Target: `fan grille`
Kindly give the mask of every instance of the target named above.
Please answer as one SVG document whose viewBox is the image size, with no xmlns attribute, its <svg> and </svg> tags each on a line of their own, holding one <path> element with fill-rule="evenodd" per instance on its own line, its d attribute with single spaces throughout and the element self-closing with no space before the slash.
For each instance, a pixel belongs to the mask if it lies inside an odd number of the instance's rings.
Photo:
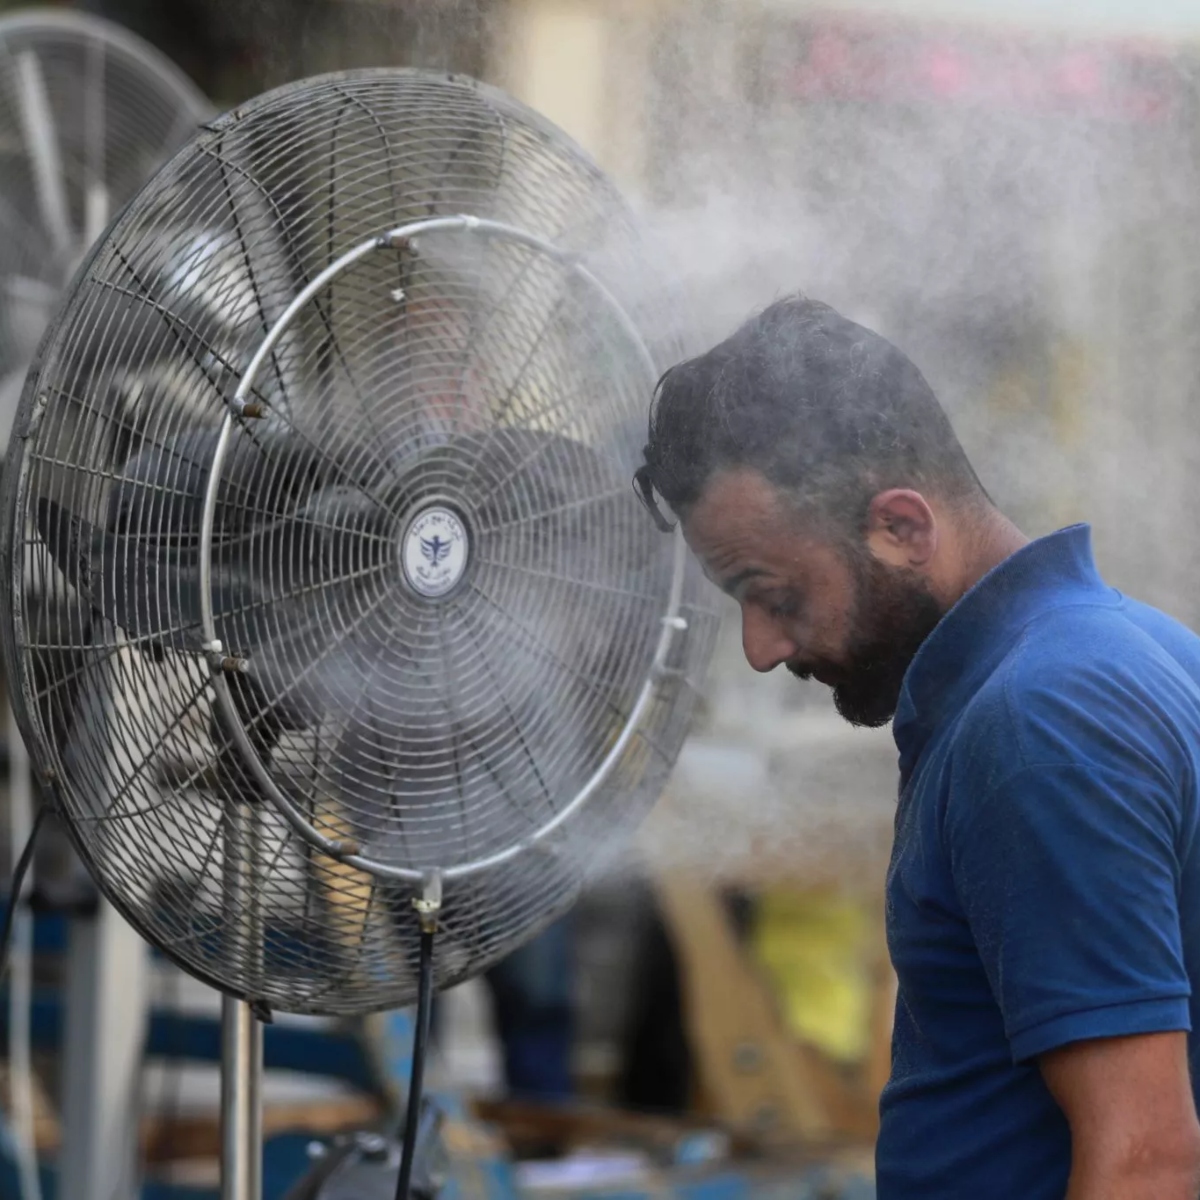
<svg viewBox="0 0 1200 1200">
<path fill-rule="evenodd" d="M 270 780 L 321 837 L 355 843 L 364 858 L 401 871 L 445 874 L 437 980 L 443 986 L 486 967 L 559 913 L 658 794 L 685 732 L 716 624 L 697 576 L 640 510 L 630 485 L 655 372 L 680 357 L 679 305 L 623 202 L 605 178 L 563 135 L 503 95 L 470 81 L 406 70 L 328 76 L 279 90 L 215 122 L 151 181 L 93 253 L 44 346 L 19 412 L 20 462 L 8 480 L 5 521 L 14 580 L 6 642 L 28 740 L 100 885 L 144 934 L 191 971 L 227 991 L 291 1011 L 348 1013 L 406 1004 L 415 992 L 414 886 L 323 854 L 288 826 L 257 780 L 214 696 L 213 663 L 223 659 L 239 723 Z M 403 224 L 460 213 L 506 225 L 557 248 L 548 255 L 530 241 L 448 229 L 372 250 L 320 287 L 283 331 L 247 394 L 259 415 L 236 422 L 214 488 L 210 591 L 219 650 L 201 635 L 201 510 L 219 432 L 249 362 L 295 297 L 337 258 Z M 655 661 L 667 616 L 682 618 L 665 663 Z M 538 836 L 591 783 L 595 790 L 545 837 Z M 634 730 L 627 727 L 648 682 L 652 687 Z"/>
</svg>

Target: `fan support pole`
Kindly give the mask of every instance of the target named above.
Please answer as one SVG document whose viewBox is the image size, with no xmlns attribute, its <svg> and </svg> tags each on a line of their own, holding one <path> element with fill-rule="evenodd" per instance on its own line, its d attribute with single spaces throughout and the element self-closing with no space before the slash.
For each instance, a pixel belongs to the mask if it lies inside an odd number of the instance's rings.
<svg viewBox="0 0 1200 1200">
<path fill-rule="evenodd" d="M 263 1037 L 261 1024 L 250 1003 L 224 994 L 222 1000 L 221 1094 L 221 1200 L 262 1200 L 262 1126 L 261 1087 L 263 1067 Z M 226 929 L 230 959 L 249 968 L 252 978 L 261 970 L 262 929 L 259 897 L 254 882 L 260 856 L 260 818 L 252 805 L 235 801 L 227 808 L 224 872 L 229 918 Z"/>
<path fill-rule="evenodd" d="M 262 1026 L 249 1004 L 224 995 L 222 1002 L 221 1108 L 221 1200 L 262 1200 L 262 1152 L 261 1083 L 263 1064 Z"/>
</svg>

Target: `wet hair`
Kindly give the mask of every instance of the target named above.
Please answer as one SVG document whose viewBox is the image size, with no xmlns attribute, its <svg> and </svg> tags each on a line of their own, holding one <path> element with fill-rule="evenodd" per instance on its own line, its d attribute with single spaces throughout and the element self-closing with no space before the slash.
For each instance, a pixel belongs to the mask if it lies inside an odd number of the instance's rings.
<svg viewBox="0 0 1200 1200">
<path fill-rule="evenodd" d="M 890 487 L 908 487 L 950 502 L 988 499 L 941 406 L 919 369 L 888 340 L 849 320 L 826 305 L 797 295 L 780 300 L 745 322 L 732 336 L 702 355 L 671 367 L 659 381 L 651 408 L 648 439 L 634 484 L 662 529 L 672 528 L 655 496 L 684 518 L 717 472 L 736 467 L 753 468 L 785 493 L 799 511 L 844 534 L 864 532 L 871 498 Z"/>
</svg>

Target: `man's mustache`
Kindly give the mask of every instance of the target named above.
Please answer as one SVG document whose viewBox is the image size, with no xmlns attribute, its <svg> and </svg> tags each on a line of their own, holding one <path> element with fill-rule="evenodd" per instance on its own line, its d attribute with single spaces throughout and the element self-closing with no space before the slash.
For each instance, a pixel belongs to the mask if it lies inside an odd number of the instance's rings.
<svg viewBox="0 0 1200 1200">
<path fill-rule="evenodd" d="M 786 669 L 797 678 L 803 681 L 809 681 L 813 679 L 826 686 L 832 687 L 836 686 L 841 682 L 843 677 L 841 672 L 825 664 L 808 664 L 796 662 L 790 662 L 786 664 Z"/>
</svg>

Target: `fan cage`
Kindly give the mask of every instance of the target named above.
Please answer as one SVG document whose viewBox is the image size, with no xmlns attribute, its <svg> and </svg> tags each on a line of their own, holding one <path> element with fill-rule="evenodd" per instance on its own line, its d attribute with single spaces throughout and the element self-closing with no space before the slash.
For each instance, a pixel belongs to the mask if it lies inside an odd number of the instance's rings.
<svg viewBox="0 0 1200 1200">
<path fill-rule="evenodd" d="M 476 864 L 471 872 L 445 878 L 437 975 L 441 987 L 485 969 L 564 910 L 657 798 L 688 727 L 718 622 L 699 572 L 645 517 L 630 486 L 654 375 L 682 356 L 681 309 L 664 269 L 614 188 L 570 141 L 513 100 L 472 81 L 405 70 L 327 76 L 278 90 L 210 124 L 152 179 L 92 251 L 44 342 L 25 389 L 4 484 L 2 562 L 9 566 L 4 648 L 18 716 L 35 764 L 102 890 L 138 929 L 184 969 L 230 994 L 288 1011 L 348 1014 L 402 1005 L 414 997 L 418 936 L 411 902 L 432 869 Z M 442 598 L 416 595 L 399 570 L 397 515 L 459 502 L 474 541 L 460 586 Z M 323 271 L 386 231 L 440 219 L 459 223 L 359 258 L 311 290 Z M 300 810 L 307 830 L 297 833 L 254 770 L 267 757 L 271 783 Z M 463 232 L 463 215 L 522 233 L 523 241 Z M 213 677 L 215 642 L 247 667 Z M 535 836 L 598 776 L 594 789 L 547 833 Z M 337 842 L 360 846 L 361 859 L 327 852 Z M 261 404 L 262 416 L 235 415 L 245 399 Z"/>
</svg>

